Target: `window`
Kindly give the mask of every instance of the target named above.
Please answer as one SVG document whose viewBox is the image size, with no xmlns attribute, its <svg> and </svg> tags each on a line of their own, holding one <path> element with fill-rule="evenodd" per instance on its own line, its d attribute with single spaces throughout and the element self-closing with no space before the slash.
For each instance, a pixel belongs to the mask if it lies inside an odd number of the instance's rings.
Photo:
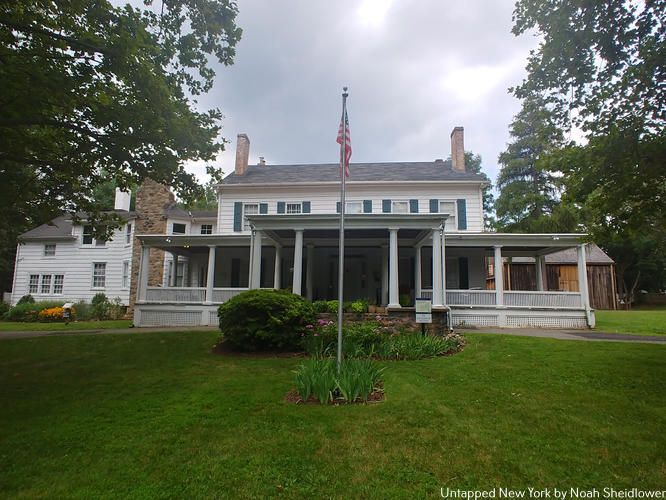
<svg viewBox="0 0 666 500">
<path fill-rule="evenodd" d="M 132 231 L 132 224 L 130 223 L 129 222 L 126 226 L 126 231 L 125 235 L 126 245 L 128 245 L 131 243 Z"/>
<path fill-rule="evenodd" d="M 300 203 L 287 203 L 286 206 L 286 213 L 289 214 L 298 214 L 302 213 L 302 204 Z"/>
<path fill-rule="evenodd" d="M 44 256 L 47 257 L 51 257 L 55 256 L 56 250 L 56 245 L 54 244 L 45 244 L 44 249 Z"/>
<path fill-rule="evenodd" d="M 41 278 L 41 294 L 50 294 L 51 290 L 51 275 L 42 275 Z"/>
<path fill-rule="evenodd" d="M 64 275 L 54 275 L 53 288 L 53 294 L 59 295 L 63 293 L 64 281 Z"/>
<path fill-rule="evenodd" d="M 129 280 L 130 282 L 129 270 L 130 264 L 129 266 L 129 261 L 124 261 L 122 267 L 122 288 L 126 289 L 129 288 Z"/>
<path fill-rule="evenodd" d="M 453 217 L 456 213 L 456 209 L 455 202 L 451 201 L 440 201 L 439 204 L 439 212 L 442 213 L 446 213 Z"/>
<path fill-rule="evenodd" d="M 346 213 L 351 214 L 358 214 L 363 213 L 363 202 L 361 201 L 348 201 L 345 203 L 345 207 Z"/>
<path fill-rule="evenodd" d="M 34 275 L 30 275 L 29 280 L 29 290 L 28 290 L 30 294 L 34 294 L 38 293 L 39 277 L 39 275 L 35 274 Z"/>
<path fill-rule="evenodd" d="M 105 240 L 101 239 L 95 239 L 93 236 L 93 225 L 87 225 L 83 227 L 82 245 L 88 245 L 101 247 L 105 246 Z M 100 230 L 104 230 L 101 227 Z"/>
<path fill-rule="evenodd" d="M 93 263 L 92 288 L 105 288 L 106 263 Z"/>
<path fill-rule="evenodd" d="M 182 223 L 173 223 L 172 226 L 172 234 L 186 234 L 186 224 Z"/>
<path fill-rule="evenodd" d="M 408 201 L 393 201 L 392 204 L 392 213 L 401 214 L 406 213 L 404 214 L 409 213 L 409 205 Z"/>
<path fill-rule="evenodd" d="M 259 204 L 244 204 L 243 209 L 243 229 L 246 231 L 250 230 L 250 226 L 246 216 L 259 214 Z"/>
<path fill-rule="evenodd" d="M 206 235 L 212 234 L 212 224 L 202 224 L 201 227 L 201 234 Z"/>
</svg>

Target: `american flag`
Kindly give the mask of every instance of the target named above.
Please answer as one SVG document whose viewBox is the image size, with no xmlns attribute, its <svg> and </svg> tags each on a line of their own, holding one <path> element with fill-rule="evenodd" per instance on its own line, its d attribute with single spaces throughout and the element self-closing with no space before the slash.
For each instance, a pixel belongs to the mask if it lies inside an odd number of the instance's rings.
<svg viewBox="0 0 666 500">
<path fill-rule="evenodd" d="M 346 129 L 346 133 L 344 141 L 344 161 L 345 173 L 346 177 L 350 176 L 349 160 L 350 160 L 352 152 L 349 123 L 348 116 L 345 108 L 343 119 L 341 121 L 336 142 L 341 145 L 343 144 L 343 120 L 344 118 L 344 124 Z M 341 154 L 342 157 L 342 151 Z"/>
</svg>

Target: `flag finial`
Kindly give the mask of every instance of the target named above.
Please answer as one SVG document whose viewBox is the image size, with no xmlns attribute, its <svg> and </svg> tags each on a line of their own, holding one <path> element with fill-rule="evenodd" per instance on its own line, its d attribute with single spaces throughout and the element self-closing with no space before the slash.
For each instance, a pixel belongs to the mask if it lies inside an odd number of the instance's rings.
<svg viewBox="0 0 666 500">
<path fill-rule="evenodd" d="M 348 97 L 348 92 L 347 94 L 348 89 L 349 88 L 345 86 L 344 88 L 343 86 L 343 95 L 344 97 Z"/>
</svg>

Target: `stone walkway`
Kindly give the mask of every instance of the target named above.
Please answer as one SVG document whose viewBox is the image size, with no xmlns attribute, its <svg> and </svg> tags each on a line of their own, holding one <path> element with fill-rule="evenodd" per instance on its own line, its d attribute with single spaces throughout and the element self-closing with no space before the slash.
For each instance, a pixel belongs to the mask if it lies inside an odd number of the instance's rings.
<svg viewBox="0 0 666 500">
<path fill-rule="evenodd" d="M 666 344 L 666 336 L 641 336 L 582 330 L 563 330 L 528 328 L 517 329 L 513 328 L 485 328 L 481 329 L 456 329 L 460 333 L 509 335 L 535 337 L 579 341 L 604 341 L 638 343 Z M 177 327 L 106 329 L 46 331 L 28 331 L 0 332 L 0 340 L 12 339 L 46 337 L 57 336 L 117 334 L 134 334 L 164 332 L 203 331 L 218 331 L 218 326 L 207 326 L 205 327 Z"/>
</svg>

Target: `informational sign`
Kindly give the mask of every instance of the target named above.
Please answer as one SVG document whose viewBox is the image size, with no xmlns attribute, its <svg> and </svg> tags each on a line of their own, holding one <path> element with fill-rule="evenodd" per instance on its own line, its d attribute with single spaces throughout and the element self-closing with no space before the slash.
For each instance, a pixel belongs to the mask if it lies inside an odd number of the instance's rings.
<svg viewBox="0 0 666 500">
<path fill-rule="evenodd" d="M 416 298 L 415 305 L 416 319 L 416 323 L 432 323 L 431 299 L 427 298 Z"/>
</svg>

